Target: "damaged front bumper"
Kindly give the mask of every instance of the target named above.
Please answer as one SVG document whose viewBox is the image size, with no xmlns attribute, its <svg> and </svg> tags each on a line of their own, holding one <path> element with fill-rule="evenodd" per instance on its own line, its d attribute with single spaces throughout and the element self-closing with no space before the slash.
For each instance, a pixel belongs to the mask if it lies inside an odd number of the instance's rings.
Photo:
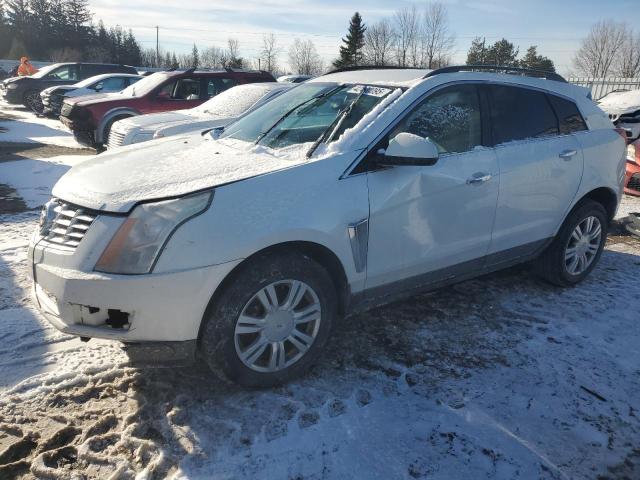
<svg viewBox="0 0 640 480">
<path fill-rule="evenodd" d="M 196 340 L 206 308 L 213 293 L 222 281 L 238 262 L 234 262 L 174 272 L 139 275 L 117 275 L 97 273 L 77 265 L 87 262 L 72 258 L 77 255 L 94 256 L 95 246 L 83 240 L 76 250 L 72 251 L 57 248 L 38 240 L 36 234 L 29 248 L 29 257 L 33 281 L 33 296 L 36 304 L 43 315 L 53 326 L 62 332 L 82 337 L 110 339 L 126 342 L 180 342 Z"/>
</svg>

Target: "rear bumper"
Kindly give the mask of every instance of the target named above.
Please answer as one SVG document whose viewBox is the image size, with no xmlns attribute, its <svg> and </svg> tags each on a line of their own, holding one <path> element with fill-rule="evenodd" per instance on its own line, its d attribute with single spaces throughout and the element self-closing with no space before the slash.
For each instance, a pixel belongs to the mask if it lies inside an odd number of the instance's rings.
<svg viewBox="0 0 640 480">
<path fill-rule="evenodd" d="M 33 289 L 33 298 L 44 317 L 57 329 L 67 334 L 132 342 L 181 342 L 197 339 L 202 319 L 211 297 L 220 284 L 239 261 L 176 272 L 141 275 L 111 275 L 94 272 L 84 272 L 40 263 L 45 256 L 45 247 L 30 246 L 29 257 L 32 263 Z M 113 322 L 113 318 L 121 320 L 127 319 L 118 326 Z"/>
<path fill-rule="evenodd" d="M 627 194 L 636 196 L 640 196 L 640 165 L 627 161 L 626 165 L 626 169 L 624 185 L 625 186 L 624 191 Z"/>
</svg>

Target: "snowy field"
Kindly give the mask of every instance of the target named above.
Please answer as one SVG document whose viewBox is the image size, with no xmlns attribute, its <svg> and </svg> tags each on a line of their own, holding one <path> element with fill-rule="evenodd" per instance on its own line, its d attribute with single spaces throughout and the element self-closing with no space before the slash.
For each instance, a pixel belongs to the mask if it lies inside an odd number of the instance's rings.
<svg viewBox="0 0 640 480">
<path fill-rule="evenodd" d="M 37 206 L 45 200 L 53 183 L 69 166 L 87 157 L 81 155 L 28 158 L 28 150 L 20 160 L 0 161 L 0 211 L 0 478 L 111 479 L 256 479 L 640 479 L 640 241 L 620 233 L 612 237 L 598 267 L 583 285 L 570 289 L 558 289 L 539 282 L 523 267 L 484 277 L 349 318 L 338 326 L 324 361 L 306 377 L 286 386 L 268 390 L 248 390 L 220 383 L 199 366 L 135 366 L 116 343 L 93 340 L 86 344 L 53 330 L 30 306 L 26 254 L 28 239 L 38 220 Z M 63 129 L 22 112 L 18 121 L 0 121 L 13 141 L 72 142 Z M 618 218 L 640 210 L 640 200 L 626 196 Z M 62 133 L 36 136 L 30 132 L 45 128 Z M 16 113 L 0 104 L 0 113 Z"/>
</svg>

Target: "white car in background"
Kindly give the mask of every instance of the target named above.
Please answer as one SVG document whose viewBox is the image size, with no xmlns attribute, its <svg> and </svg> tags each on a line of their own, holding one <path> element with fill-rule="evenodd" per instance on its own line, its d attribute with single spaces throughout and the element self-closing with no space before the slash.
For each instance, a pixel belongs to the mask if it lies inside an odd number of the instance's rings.
<svg viewBox="0 0 640 480">
<path fill-rule="evenodd" d="M 50 87 L 43 90 L 40 95 L 43 105 L 43 114 L 56 117 L 60 115 L 62 106 L 64 99 L 103 93 L 113 93 L 118 92 L 139 81 L 144 76 L 140 75 L 118 73 L 108 73 L 94 76 L 71 85 L 59 85 Z"/>
<path fill-rule="evenodd" d="M 294 87 L 292 84 L 283 84 L 275 82 L 266 82 L 240 85 L 231 88 L 221 93 L 199 106 L 191 109 L 148 114 L 130 117 L 116 122 L 111 129 L 107 148 L 111 149 L 153 139 L 223 127 L 244 114 L 255 109 L 268 102 L 282 93 Z"/>
<path fill-rule="evenodd" d="M 349 313 L 532 260 L 539 276 L 559 286 L 573 286 L 585 279 L 597 264 L 622 194 L 626 144 L 607 117 L 588 97 L 588 90 L 570 84 L 556 74 L 534 79 L 509 67 L 508 74 L 462 66 L 434 70 L 356 70 L 331 73 L 299 85 L 229 125 L 219 138 L 197 134 L 162 139 L 103 154 L 74 166 L 57 183 L 30 244 L 28 255 L 37 305 L 54 327 L 69 334 L 151 345 L 160 341 L 168 351 L 191 350 L 216 373 L 246 385 L 265 386 L 283 382 L 302 374 L 320 355 L 335 323 Z"/>
<path fill-rule="evenodd" d="M 302 83 L 315 77 L 308 75 L 285 75 L 277 78 L 278 83 L 279 82 L 292 83 Z"/>
<path fill-rule="evenodd" d="M 617 127 L 625 129 L 628 133 L 630 140 L 634 140 L 640 138 L 640 89 L 628 91 L 615 91 L 606 95 L 598 101 L 598 105 L 608 114 L 611 120 Z"/>
</svg>

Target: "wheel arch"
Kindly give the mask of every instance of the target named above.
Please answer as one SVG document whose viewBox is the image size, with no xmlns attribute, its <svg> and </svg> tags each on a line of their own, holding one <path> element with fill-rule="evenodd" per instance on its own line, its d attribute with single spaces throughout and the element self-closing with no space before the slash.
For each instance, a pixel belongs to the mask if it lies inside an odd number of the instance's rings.
<svg viewBox="0 0 640 480">
<path fill-rule="evenodd" d="M 201 320 L 198 335 L 198 342 L 200 339 L 204 322 L 215 306 L 220 297 L 242 269 L 247 268 L 256 258 L 286 253 L 296 252 L 308 256 L 326 269 L 333 281 L 338 299 L 338 306 L 339 314 L 343 315 L 347 309 L 350 296 L 350 290 L 344 266 L 337 255 L 327 247 L 318 243 L 307 241 L 289 241 L 266 247 L 247 257 L 230 271 L 213 293 Z"/>
<path fill-rule="evenodd" d="M 128 117 L 140 115 L 140 112 L 132 108 L 126 107 L 119 107 L 108 111 L 104 114 L 97 127 L 96 130 L 95 140 L 97 144 L 103 143 L 104 137 L 104 130 L 109 123 L 118 117 L 126 118 Z"/>
<path fill-rule="evenodd" d="M 608 187 L 599 187 L 590 191 L 580 198 L 580 200 L 575 204 L 574 208 L 586 199 L 590 199 L 599 203 L 604 207 L 607 213 L 607 218 L 610 223 L 613 219 L 617 209 L 618 201 L 618 197 L 612 189 Z"/>
</svg>

